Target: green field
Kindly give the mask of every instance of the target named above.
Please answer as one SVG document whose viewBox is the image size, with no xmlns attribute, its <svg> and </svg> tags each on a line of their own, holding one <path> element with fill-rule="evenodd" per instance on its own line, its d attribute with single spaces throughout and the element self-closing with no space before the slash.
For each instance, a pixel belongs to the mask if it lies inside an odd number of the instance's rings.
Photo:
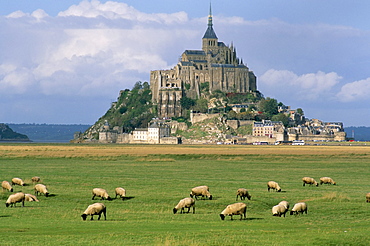
<svg viewBox="0 0 370 246">
<path fill-rule="evenodd" d="M 370 147 L 360 146 L 170 146 L 85 145 L 1 144 L 0 149 L 1 181 L 20 176 L 28 185 L 24 187 L 14 186 L 15 190 L 33 194 L 32 176 L 40 176 L 51 193 L 50 197 L 39 196 L 40 202 L 26 202 L 25 207 L 6 208 L 4 204 L 10 192 L 2 191 L 0 197 L 2 204 L 0 208 L 0 245 L 368 245 L 370 241 L 370 203 L 365 203 L 365 194 L 370 191 Z M 87 206 L 93 203 L 91 190 L 96 187 L 105 188 L 112 197 L 116 187 L 126 188 L 128 199 L 123 201 L 118 199 L 103 202 L 107 207 L 107 220 L 82 221 L 80 216 Z M 172 210 L 179 200 L 188 196 L 193 186 L 208 185 L 214 200 L 196 200 L 196 214 L 173 214 Z M 234 203 L 237 188 L 247 188 L 252 196 L 251 201 L 247 200 L 247 220 L 240 221 L 237 215 L 232 222 L 228 216 L 223 222 L 218 215 L 228 204 Z M 270 209 L 282 200 L 288 200 L 292 207 L 295 202 L 305 201 L 308 206 L 308 215 L 273 217 Z M 338 185 L 307 186 L 303 187 L 301 179 L 304 175 L 317 179 L 323 176 L 332 177 Z M 267 192 L 266 183 L 270 180 L 278 181 L 283 192 Z"/>
</svg>

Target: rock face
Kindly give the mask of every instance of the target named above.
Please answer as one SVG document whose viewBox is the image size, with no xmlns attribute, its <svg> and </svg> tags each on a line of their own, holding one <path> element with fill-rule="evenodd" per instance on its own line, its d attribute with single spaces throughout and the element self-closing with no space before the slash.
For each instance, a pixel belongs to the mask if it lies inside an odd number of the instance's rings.
<svg viewBox="0 0 370 246">
<path fill-rule="evenodd" d="M 0 124 L 0 141 L 30 141 L 30 140 L 26 135 L 14 132 L 8 125 L 1 123 Z"/>
</svg>

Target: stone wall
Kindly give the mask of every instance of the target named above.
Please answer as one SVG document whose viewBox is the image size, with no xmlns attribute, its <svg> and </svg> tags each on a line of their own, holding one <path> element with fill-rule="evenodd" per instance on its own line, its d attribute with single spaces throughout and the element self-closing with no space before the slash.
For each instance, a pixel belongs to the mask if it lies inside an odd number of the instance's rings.
<svg viewBox="0 0 370 246">
<path fill-rule="evenodd" d="M 194 124 L 198 122 L 200 122 L 207 119 L 210 119 L 221 116 L 222 115 L 218 113 L 216 114 L 211 114 L 197 113 L 193 113 L 191 112 L 190 116 L 190 120 L 192 124 Z"/>
</svg>

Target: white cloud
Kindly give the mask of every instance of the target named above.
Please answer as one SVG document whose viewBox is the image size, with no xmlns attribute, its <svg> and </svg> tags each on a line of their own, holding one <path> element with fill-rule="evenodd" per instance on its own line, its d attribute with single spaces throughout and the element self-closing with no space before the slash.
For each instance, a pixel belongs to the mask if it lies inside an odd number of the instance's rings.
<svg viewBox="0 0 370 246">
<path fill-rule="evenodd" d="M 341 76 L 334 72 L 326 73 L 319 71 L 317 73 L 313 73 L 298 75 L 290 71 L 284 70 L 278 70 L 270 69 L 263 74 L 259 79 L 259 82 L 264 85 L 265 88 L 272 93 L 275 91 L 275 94 L 281 93 L 281 95 L 290 95 L 290 97 L 303 99 L 308 100 L 316 100 L 322 96 L 328 96 L 334 87 L 339 83 L 342 78 Z"/>
<path fill-rule="evenodd" d="M 366 78 L 368 79 L 361 80 L 346 84 L 341 88 L 340 92 L 336 95 L 339 101 L 346 102 L 360 101 L 369 100 L 370 88 L 370 78 Z"/>
<path fill-rule="evenodd" d="M 60 12 L 58 15 L 61 16 L 76 16 L 90 18 L 103 17 L 109 19 L 124 19 L 142 22 L 155 22 L 167 24 L 182 23 L 188 21 L 188 17 L 185 12 L 181 12 L 170 14 L 159 13 L 153 14 L 148 14 L 138 11 L 134 8 L 124 3 L 120 3 L 111 1 L 105 3 L 95 0 L 89 1 L 83 0 L 80 4 L 71 6 L 68 10 Z"/>
</svg>

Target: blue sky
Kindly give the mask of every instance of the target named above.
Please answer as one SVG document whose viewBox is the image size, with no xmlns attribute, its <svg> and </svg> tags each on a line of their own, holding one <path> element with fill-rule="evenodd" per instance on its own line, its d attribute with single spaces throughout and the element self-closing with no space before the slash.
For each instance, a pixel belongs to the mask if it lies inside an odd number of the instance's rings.
<svg viewBox="0 0 370 246">
<path fill-rule="evenodd" d="M 11 123 L 71 123 L 92 124 L 107 111 L 111 103 L 117 99 L 120 90 L 132 87 L 136 81 L 148 81 L 150 70 L 173 68 L 184 49 L 201 49 L 201 38 L 206 30 L 209 0 L 166 0 L 86 1 L 14 0 L 10 1 L 0 0 L 0 117 L 0 122 Z M 267 97 L 272 97 L 294 108 L 302 108 L 307 118 L 316 118 L 326 121 L 341 121 L 346 126 L 370 126 L 369 94 L 370 90 L 370 19 L 369 15 L 370 1 L 312 0 L 265 0 L 253 1 L 245 0 L 223 1 L 212 0 L 212 8 L 215 31 L 220 41 L 236 46 L 237 54 L 257 76 L 258 89 Z"/>
</svg>

